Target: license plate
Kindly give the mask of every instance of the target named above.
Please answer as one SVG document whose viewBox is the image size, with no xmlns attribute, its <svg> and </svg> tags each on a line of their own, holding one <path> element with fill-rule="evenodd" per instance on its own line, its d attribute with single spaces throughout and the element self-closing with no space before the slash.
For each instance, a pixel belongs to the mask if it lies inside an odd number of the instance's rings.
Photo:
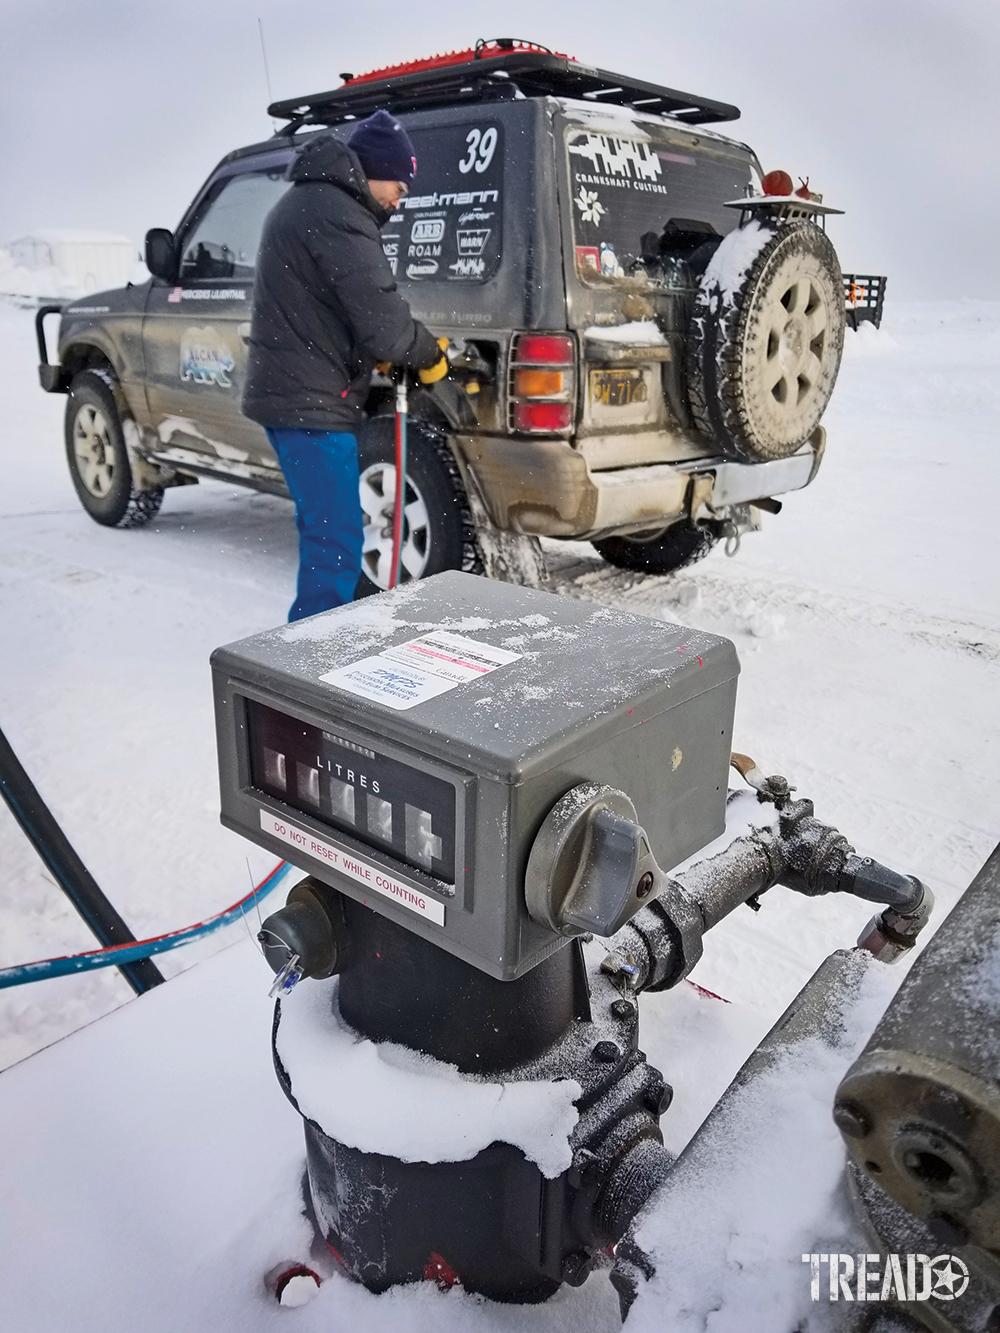
<svg viewBox="0 0 1000 1333">
<path fill-rule="evenodd" d="M 645 402 L 647 398 L 647 387 L 642 371 L 635 369 L 616 369 L 612 370 L 591 370 L 590 375 L 590 394 L 592 403 L 599 403 L 610 407 L 625 406 L 635 402 Z"/>
</svg>

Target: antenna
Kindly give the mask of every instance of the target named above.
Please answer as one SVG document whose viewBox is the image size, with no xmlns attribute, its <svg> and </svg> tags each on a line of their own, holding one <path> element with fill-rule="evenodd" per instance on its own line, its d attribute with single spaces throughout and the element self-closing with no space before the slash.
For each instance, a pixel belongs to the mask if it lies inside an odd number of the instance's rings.
<svg viewBox="0 0 1000 1333">
<path fill-rule="evenodd" d="M 258 16 L 258 26 L 265 76 L 268 98 L 268 106 L 272 105 L 273 99 L 265 43 L 261 18 Z M 272 116 L 272 127 L 276 130 L 278 125 Z"/>
</svg>

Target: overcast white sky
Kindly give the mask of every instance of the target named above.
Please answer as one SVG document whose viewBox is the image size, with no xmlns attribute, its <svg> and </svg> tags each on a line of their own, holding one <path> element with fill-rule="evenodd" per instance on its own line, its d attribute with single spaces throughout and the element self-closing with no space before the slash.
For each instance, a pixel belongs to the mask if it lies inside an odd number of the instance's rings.
<svg viewBox="0 0 1000 1333">
<path fill-rule="evenodd" d="M 90 227 L 123 231 L 139 245 L 148 226 L 174 226 L 195 189 L 225 152 L 270 133 L 257 18 L 263 21 L 273 97 L 290 97 L 338 86 L 339 74 L 469 45 L 481 36 L 524 36 L 604 68 L 738 104 L 743 118 L 728 131 L 754 146 L 765 166 L 804 176 L 848 215 L 829 224 L 845 270 L 888 273 L 891 293 L 906 298 L 1000 297 L 1000 152 L 1000 5 L 994 0 L 666 0 L 505 1 L 503 5 L 437 0 L 349 4 L 342 0 L 163 0 L 122 3 L 111 0 L 0 0 L 0 245 L 35 227 Z"/>
</svg>

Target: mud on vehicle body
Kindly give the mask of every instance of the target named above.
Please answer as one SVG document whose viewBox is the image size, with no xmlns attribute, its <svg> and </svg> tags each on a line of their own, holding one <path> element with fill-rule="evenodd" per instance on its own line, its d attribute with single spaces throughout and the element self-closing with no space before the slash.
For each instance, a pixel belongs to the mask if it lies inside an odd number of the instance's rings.
<svg viewBox="0 0 1000 1333">
<path fill-rule="evenodd" d="M 779 511 L 775 497 L 811 483 L 824 451 L 822 416 L 839 367 L 844 327 L 843 286 L 837 259 L 822 227 L 824 208 L 810 199 L 761 197 L 758 160 L 749 148 L 704 126 L 738 117 L 737 108 L 595 70 L 535 48 L 499 43 L 453 58 L 349 80 L 336 91 L 269 108 L 289 124 L 270 141 L 234 151 L 213 171 L 173 233 L 156 229 L 146 237 L 151 281 L 68 305 L 62 310 L 58 365 L 48 365 L 41 333 L 43 388 L 69 393 L 66 454 L 83 506 L 98 522 L 134 525 L 156 512 L 163 489 L 208 475 L 283 494 L 282 475 L 262 430 L 239 410 L 256 249 L 265 215 L 284 190 L 291 157 L 317 132 L 347 136 L 356 118 L 382 106 L 400 117 L 416 145 L 418 182 L 383 231 L 383 250 L 415 315 L 460 349 L 452 378 L 415 394 L 406 578 L 453 566 L 497 572 L 520 540 L 540 536 L 591 540 L 606 559 L 623 567 L 664 572 L 699 558 L 719 539 L 756 527 L 760 510 Z M 388 564 L 380 555 L 394 488 L 381 482 L 391 460 L 383 418 L 392 412 L 391 384 L 375 374 L 360 442 L 368 577 L 379 587 Z"/>
</svg>

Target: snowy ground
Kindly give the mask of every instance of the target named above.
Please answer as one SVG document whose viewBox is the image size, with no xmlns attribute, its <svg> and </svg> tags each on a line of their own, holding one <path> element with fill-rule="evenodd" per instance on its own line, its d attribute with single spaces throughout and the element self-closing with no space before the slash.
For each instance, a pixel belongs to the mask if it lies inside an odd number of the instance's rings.
<svg viewBox="0 0 1000 1333">
<path fill-rule="evenodd" d="M 862 849 L 932 884 L 944 914 L 1000 836 L 1000 779 L 994 753 L 1000 652 L 1000 451 L 1000 306 L 966 302 L 889 308 L 884 331 L 853 334 L 827 423 L 831 443 L 819 479 L 728 561 L 720 552 L 676 578 L 646 578 L 611 570 L 585 544 L 548 548 L 559 591 L 729 635 L 742 660 L 736 742 L 769 772 L 782 772 Z M 60 444 L 64 399 L 38 390 L 30 314 L 0 305 L 0 380 L 3 386 L 0 511 L 0 724 L 100 884 L 139 936 L 185 925 L 233 902 L 273 862 L 219 826 L 208 661 L 211 648 L 285 619 L 297 562 L 291 510 L 286 502 L 213 483 L 169 492 L 159 520 L 141 532 L 108 531 L 85 517 L 70 486 Z M 870 912 L 857 901 L 805 901 L 775 889 L 759 914 L 739 911 L 710 936 L 694 980 L 732 1001 L 727 1007 L 687 989 L 642 999 L 642 1045 L 678 1092 L 663 1125 L 669 1147 L 681 1148 L 761 1035 L 830 950 L 851 944 Z M 47 876 L 5 808 L 0 809 L 0 966 L 91 947 L 91 936 Z M 130 999 L 128 987 L 110 971 L 0 993 L 0 1067 L 12 1063 Z M 239 936 L 232 931 L 163 959 L 168 976 Z M 434 1322 L 433 1303 L 408 1312 L 414 1328 Z"/>
</svg>

